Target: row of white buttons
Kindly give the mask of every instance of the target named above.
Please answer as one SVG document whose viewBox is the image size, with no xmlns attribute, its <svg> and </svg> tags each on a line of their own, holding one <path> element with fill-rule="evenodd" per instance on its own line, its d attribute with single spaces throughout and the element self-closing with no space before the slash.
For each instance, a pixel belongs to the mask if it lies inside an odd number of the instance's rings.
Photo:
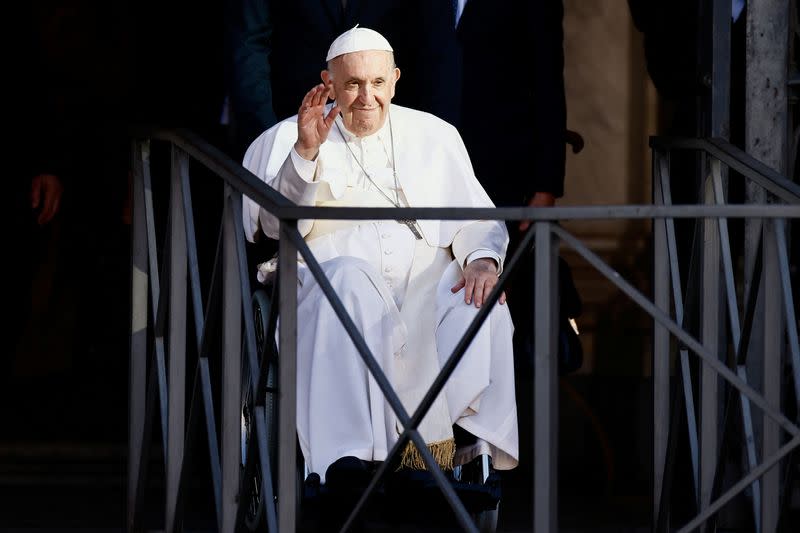
<svg viewBox="0 0 800 533">
<path fill-rule="evenodd" d="M 391 279 L 388 275 L 384 277 L 386 284 L 389 289 L 393 288 Z M 389 239 L 391 236 L 389 233 L 383 232 L 381 234 L 381 238 L 385 240 Z M 388 274 L 392 272 L 392 267 L 387 265 L 384 269 L 384 273 Z M 387 256 L 392 254 L 392 250 L 386 249 L 382 252 Z M 385 222 L 382 222 L 381 225 L 385 224 Z"/>
</svg>

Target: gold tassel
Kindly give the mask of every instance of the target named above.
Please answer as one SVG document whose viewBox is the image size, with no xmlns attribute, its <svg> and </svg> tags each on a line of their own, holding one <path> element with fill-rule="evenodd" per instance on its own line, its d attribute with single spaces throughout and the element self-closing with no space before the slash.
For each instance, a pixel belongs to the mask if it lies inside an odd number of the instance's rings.
<svg viewBox="0 0 800 533">
<path fill-rule="evenodd" d="M 426 444 L 437 464 L 444 470 L 452 470 L 456 448 L 455 441 L 453 438 Z M 402 452 L 399 469 L 406 468 L 417 470 L 427 470 L 426 466 L 420 453 L 414 443 L 409 441 Z"/>
</svg>

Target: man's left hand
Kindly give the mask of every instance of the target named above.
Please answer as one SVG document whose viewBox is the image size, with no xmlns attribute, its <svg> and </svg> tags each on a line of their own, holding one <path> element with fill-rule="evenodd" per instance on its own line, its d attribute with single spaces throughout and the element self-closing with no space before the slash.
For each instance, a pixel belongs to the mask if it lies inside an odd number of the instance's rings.
<svg viewBox="0 0 800 533">
<path fill-rule="evenodd" d="M 465 304 L 471 304 L 473 300 L 476 307 L 480 308 L 498 281 L 497 264 L 493 259 L 487 257 L 477 259 L 469 263 L 464 269 L 463 276 L 459 282 L 451 288 L 451 292 L 455 293 L 465 287 Z M 506 299 L 505 292 L 500 295 L 499 304 L 504 304 Z"/>
<path fill-rule="evenodd" d="M 536 192 L 533 197 L 529 200 L 528 205 L 530 207 L 553 207 L 555 204 L 555 196 L 548 192 Z M 519 231 L 524 232 L 530 227 L 531 221 L 529 220 L 522 220 L 519 224 Z"/>
<path fill-rule="evenodd" d="M 37 217 L 37 221 L 39 225 L 43 225 L 49 222 L 58 212 L 63 191 L 63 186 L 60 180 L 57 176 L 50 174 L 39 174 L 34 177 L 31 183 L 31 206 L 34 210 L 39 209 Z"/>
</svg>

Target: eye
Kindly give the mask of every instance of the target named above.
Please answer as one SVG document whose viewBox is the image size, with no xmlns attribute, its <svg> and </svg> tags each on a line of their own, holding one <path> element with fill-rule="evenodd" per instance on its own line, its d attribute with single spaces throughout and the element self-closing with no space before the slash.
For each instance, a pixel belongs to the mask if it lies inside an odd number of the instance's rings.
<svg viewBox="0 0 800 533">
<path fill-rule="evenodd" d="M 384 80 L 382 79 L 377 79 L 379 80 L 375 80 L 374 85 L 377 86 L 382 86 L 384 84 Z"/>
</svg>

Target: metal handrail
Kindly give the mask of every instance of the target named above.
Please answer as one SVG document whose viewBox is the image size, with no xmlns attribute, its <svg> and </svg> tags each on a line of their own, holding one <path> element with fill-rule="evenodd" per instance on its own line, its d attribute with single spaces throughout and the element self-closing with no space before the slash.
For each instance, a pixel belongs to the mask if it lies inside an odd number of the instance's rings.
<svg viewBox="0 0 800 533">
<path fill-rule="evenodd" d="M 787 203 L 800 203 L 800 186 L 767 165 L 759 161 L 739 148 L 722 138 L 700 139 L 693 139 L 655 136 L 650 138 L 650 148 L 666 151 L 677 149 L 703 151 L 715 158 Z"/>
<path fill-rule="evenodd" d="M 294 372 L 297 251 L 303 256 L 405 429 L 391 453 L 395 454 L 409 439 L 417 445 L 464 530 L 476 531 L 463 506 L 428 452 L 416 427 L 458 361 L 534 237 L 536 242 L 537 294 L 541 295 L 536 313 L 536 401 L 534 507 L 535 531 L 553 531 L 556 526 L 556 423 L 557 403 L 554 360 L 556 303 L 552 287 L 557 286 L 555 260 L 557 239 L 565 242 L 611 280 L 709 366 L 793 436 L 793 440 L 751 472 L 739 485 L 746 487 L 797 445 L 800 429 L 719 360 L 714 353 L 686 332 L 666 311 L 648 300 L 556 222 L 561 220 L 650 219 L 670 222 L 677 218 L 723 219 L 733 217 L 774 219 L 778 228 L 785 218 L 800 218 L 800 196 L 794 188 L 725 147 L 708 141 L 651 139 L 651 145 L 663 150 L 692 148 L 704 150 L 732 168 L 737 165 L 788 205 L 645 205 L 533 208 L 402 208 L 402 215 L 418 219 L 495 219 L 536 221 L 495 288 L 442 369 L 425 399 L 410 417 L 403 408 L 296 229 L 297 220 L 307 218 L 344 219 L 397 219 L 398 208 L 327 208 L 295 206 L 242 167 L 192 133 L 178 130 L 161 130 L 150 137 L 171 143 L 175 150 L 168 255 L 162 266 L 170 265 L 170 278 L 159 288 L 152 203 L 149 191 L 148 143 L 135 142 L 134 264 L 151 286 L 135 273 L 133 287 L 134 324 L 131 353 L 131 447 L 128 528 L 136 529 L 146 469 L 149 431 L 157 412 L 152 408 L 157 397 L 162 428 L 167 418 L 171 420 L 164 433 L 180 432 L 163 444 L 168 475 L 167 531 L 179 527 L 186 464 L 200 410 L 204 411 L 212 465 L 218 529 L 228 532 L 239 515 L 243 497 L 236 504 L 236 493 L 243 489 L 231 476 L 239 446 L 232 446 L 231 425 L 237 422 L 242 355 L 250 378 L 244 386 L 250 388 L 258 413 L 263 413 L 263 373 L 256 358 L 252 317 L 248 312 L 250 290 L 241 218 L 241 194 L 247 195 L 281 221 L 280 257 L 281 363 L 280 368 L 281 398 L 280 429 L 279 488 L 286 494 L 294 494 Z M 212 279 L 212 290 L 203 315 L 188 177 L 188 158 L 194 159 L 226 182 L 223 220 Z M 195 322 L 199 357 L 188 427 L 175 411 L 185 393 L 180 377 L 183 345 L 172 337 L 184 332 L 185 309 L 173 302 L 182 295 L 188 296 Z M 216 432 L 205 338 L 211 311 L 223 304 L 223 387 L 221 448 L 216 446 Z M 266 502 L 269 529 L 293 527 L 295 509 L 290 497 L 280 499 L 277 514 L 271 499 Z M 155 336 L 151 355 L 151 378 L 147 378 L 145 346 L 136 335 L 151 328 L 145 304 L 150 293 Z M 345 529 L 352 523 L 387 469 L 386 460 L 348 519 Z M 256 416 L 256 447 L 263 458 L 266 442 L 263 416 Z M 266 457 L 261 461 L 263 494 L 271 495 L 272 477 Z M 704 520 L 733 495 L 730 490 L 691 523 Z M 169 369 L 164 361 L 164 337 L 170 338 Z M 142 399 L 143 391 L 148 391 L 149 400 Z"/>
<path fill-rule="evenodd" d="M 763 205 L 733 205 L 716 207 L 696 205 L 680 205 L 668 209 L 650 204 L 567 207 L 554 206 L 545 210 L 533 207 L 469 208 L 411 207 L 396 208 L 336 207 L 319 207 L 297 206 L 231 159 L 226 154 L 189 130 L 155 130 L 151 138 L 169 142 L 184 151 L 196 161 L 215 173 L 235 190 L 249 197 L 277 218 L 295 219 L 310 218 L 323 218 L 332 220 L 351 219 L 395 219 L 400 208 L 403 216 L 418 219 L 467 220 L 474 219 L 517 220 L 593 220 L 617 218 L 638 219 L 669 218 L 698 218 L 707 214 L 712 217 L 729 217 L 792 218 L 798 214 L 792 206 L 779 206 L 763 212 Z M 772 183 L 771 188 L 779 192 L 782 199 L 792 203 L 800 203 L 800 187 L 741 151 L 748 162 L 747 178 Z M 650 145 L 656 147 L 713 150 L 714 145 L 704 139 L 685 139 L 653 137 Z"/>
</svg>

